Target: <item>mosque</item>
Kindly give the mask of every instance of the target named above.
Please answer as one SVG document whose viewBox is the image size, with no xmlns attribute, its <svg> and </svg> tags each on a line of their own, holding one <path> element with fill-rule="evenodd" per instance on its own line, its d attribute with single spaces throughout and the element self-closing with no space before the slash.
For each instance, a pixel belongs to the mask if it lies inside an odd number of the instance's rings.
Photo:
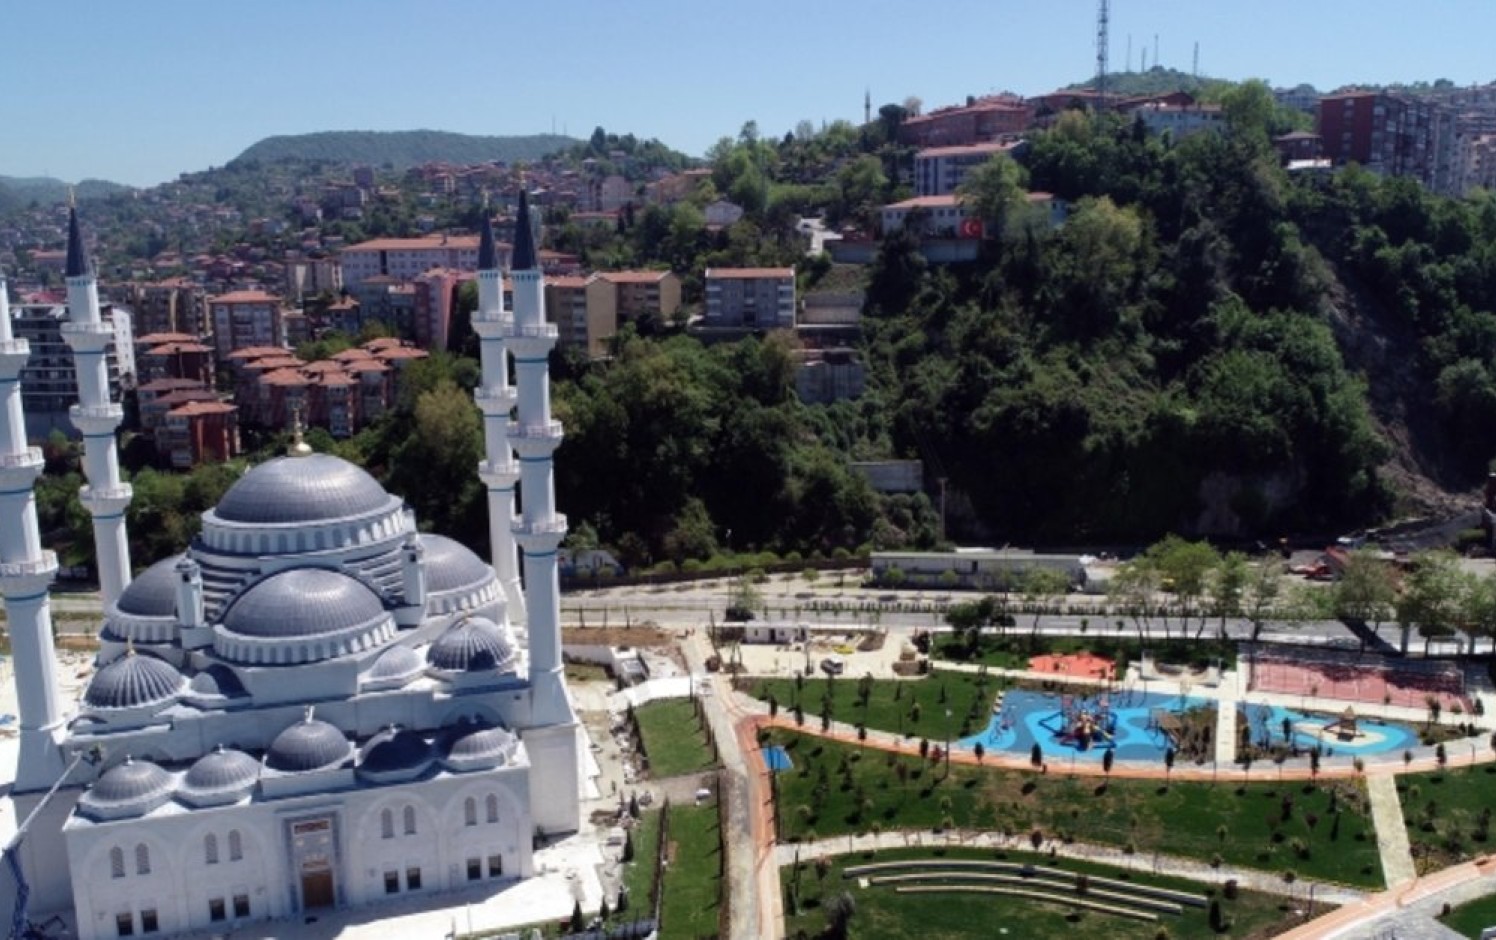
<svg viewBox="0 0 1496 940">
<path fill-rule="evenodd" d="M 259 920 L 532 876 L 535 844 L 578 829 L 585 749 L 562 674 L 557 553 L 567 522 L 555 512 L 552 459 L 563 429 L 551 416 L 547 360 L 557 329 L 547 322 L 527 199 L 521 195 L 513 259 L 513 312 L 505 311 L 494 234 L 485 218 L 480 245 L 480 304 L 472 322 L 481 340 L 485 460 L 475 469 L 486 485 L 493 554 L 490 564 L 451 539 L 419 532 L 413 513 L 361 468 L 301 445 L 246 472 L 202 518 L 201 532 L 183 554 L 156 562 L 132 580 L 123 516 L 133 494 L 120 477 L 115 442 L 122 407 L 109 400 L 97 287 L 74 211 L 69 223 L 66 336 L 77 358 L 80 401 L 70 413 L 85 442 L 83 504 L 92 515 L 105 612 L 96 667 L 78 703 L 62 702 L 56 681 L 48 589 L 58 562 L 40 547 L 33 491 L 43 458 L 26 440 L 18 377 L 29 350 L 12 336 L 0 279 L 0 591 L 6 599 L 19 707 L 18 769 L 0 810 L 17 920 L 66 913 L 83 940 L 219 929 Z"/>
</svg>

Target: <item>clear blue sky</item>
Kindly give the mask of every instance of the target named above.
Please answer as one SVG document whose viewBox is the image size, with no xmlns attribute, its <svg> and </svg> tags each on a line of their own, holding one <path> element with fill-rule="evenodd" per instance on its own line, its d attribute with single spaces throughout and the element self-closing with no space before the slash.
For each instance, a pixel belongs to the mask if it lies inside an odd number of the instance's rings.
<svg viewBox="0 0 1496 940">
<path fill-rule="evenodd" d="M 248 0 L 3 0 L 0 14 L 0 175 L 104 178 L 145 186 L 227 161 L 264 135 L 334 129 L 437 129 L 489 135 L 558 131 L 585 137 L 595 126 L 655 138 L 694 155 L 753 118 L 765 134 L 781 134 L 799 121 L 861 118 L 864 88 L 878 104 L 917 95 L 929 108 L 993 90 L 1038 94 L 1094 73 L 1095 0 L 758 0 L 752 3 L 727 0 Z M 1161 64 L 1189 71 L 1193 44 L 1200 42 L 1200 73 L 1232 79 L 1262 77 L 1279 86 L 1309 82 L 1324 90 L 1348 83 L 1451 79 L 1461 85 L 1496 80 L 1496 0 L 1235 0 L 1112 0 L 1110 57 L 1114 71 L 1124 68 L 1130 34 L 1134 67 L 1157 33 Z"/>
</svg>

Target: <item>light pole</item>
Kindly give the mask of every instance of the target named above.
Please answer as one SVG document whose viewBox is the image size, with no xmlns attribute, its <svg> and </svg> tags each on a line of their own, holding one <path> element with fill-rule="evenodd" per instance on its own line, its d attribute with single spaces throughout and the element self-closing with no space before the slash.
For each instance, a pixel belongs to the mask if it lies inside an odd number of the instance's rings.
<svg viewBox="0 0 1496 940">
<path fill-rule="evenodd" d="M 948 779 L 950 772 L 951 729 L 950 726 L 950 720 L 952 716 L 952 712 L 948 707 L 945 711 L 946 748 L 945 746 L 945 775 Z"/>
</svg>

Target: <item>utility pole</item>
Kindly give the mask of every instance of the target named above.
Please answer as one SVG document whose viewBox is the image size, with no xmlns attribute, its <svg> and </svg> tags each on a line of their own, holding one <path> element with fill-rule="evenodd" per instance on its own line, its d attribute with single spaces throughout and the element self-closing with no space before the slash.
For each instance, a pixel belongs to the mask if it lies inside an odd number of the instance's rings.
<svg viewBox="0 0 1496 940">
<path fill-rule="evenodd" d="M 1098 101 L 1099 105 L 1104 106 L 1106 93 L 1106 84 L 1108 65 L 1109 0 L 1099 0 L 1098 5 L 1096 43 L 1096 60 Z"/>
<path fill-rule="evenodd" d="M 1192 66 L 1192 77 L 1198 82 L 1199 70 L 1199 44 L 1196 40 L 1193 47 Z"/>
</svg>

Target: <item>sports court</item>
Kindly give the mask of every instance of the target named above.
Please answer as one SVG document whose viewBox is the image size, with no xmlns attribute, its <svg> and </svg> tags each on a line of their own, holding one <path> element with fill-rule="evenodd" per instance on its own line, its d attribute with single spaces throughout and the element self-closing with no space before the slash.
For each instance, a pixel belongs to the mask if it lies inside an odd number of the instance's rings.
<svg viewBox="0 0 1496 940">
<path fill-rule="evenodd" d="M 1250 659 L 1248 688 L 1254 691 L 1309 696 L 1343 701 L 1425 708 L 1432 696 L 1444 710 L 1451 711 L 1457 706 L 1468 713 L 1473 704 L 1466 692 L 1463 673 L 1455 664 L 1437 661 L 1389 661 L 1380 657 L 1343 658 L 1297 650 L 1292 652 L 1260 653 Z"/>
</svg>

